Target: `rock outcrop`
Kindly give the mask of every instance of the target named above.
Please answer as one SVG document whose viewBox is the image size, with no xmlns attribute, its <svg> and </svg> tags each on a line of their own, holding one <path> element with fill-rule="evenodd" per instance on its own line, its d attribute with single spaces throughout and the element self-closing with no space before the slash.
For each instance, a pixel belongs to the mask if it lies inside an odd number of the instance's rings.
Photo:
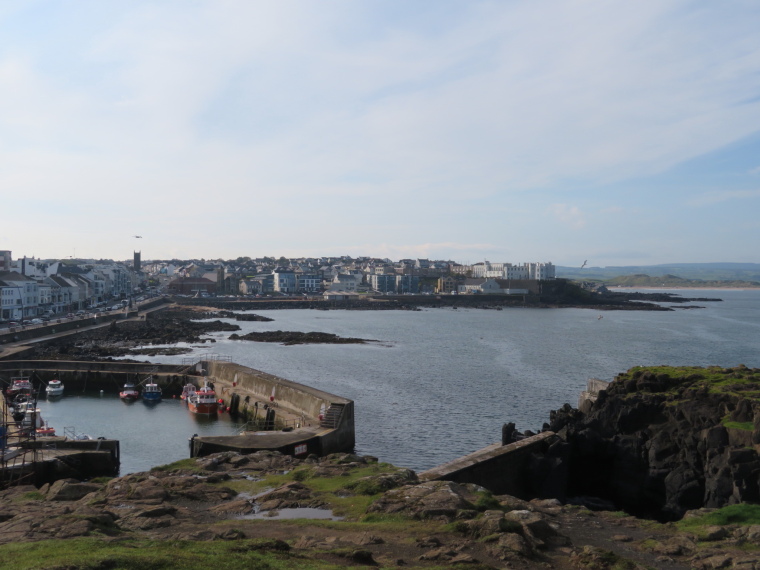
<svg viewBox="0 0 760 570">
<path fill-rule="evenodd" d="M 597 398 L 586 414 L 567 406 L 551 414 L 551 422 L 545 426 L 561 437 L 568 476 L 562 498 L 589 496 L 608 501 L 630 513 L 666 520 L 680 519 L 687 510 L 705 507 L 718 507 L 743 502 L 760 502 L 760 402 L 760 370 L 741 366 L 734 368 L 635 368 L 617 377 Z"/>
</svg>

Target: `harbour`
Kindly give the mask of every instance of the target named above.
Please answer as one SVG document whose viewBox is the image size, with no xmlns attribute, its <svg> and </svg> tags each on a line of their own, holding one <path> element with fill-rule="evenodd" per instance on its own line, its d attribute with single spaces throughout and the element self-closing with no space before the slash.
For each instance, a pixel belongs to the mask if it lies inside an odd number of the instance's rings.
<svg viewBox="0 0 760 570">
<path fill-rule="evenodd" d="M 5 390 L 7 402 L 3 402 L 3 428 L 13 431 L 3 438 L 3 480 L 10 480 L 14 468 L 36 462 L 56 465 L 62 462 L 52 450 L 68 448 L 71 441 L 86 440 L 111 441 L 112 436 L 93 436 L 81 430 L 94 427 L 101 431 L 121 431 L 121 425 L 130 426 L 117 440 L 138 441 L 144 447 L 153 449 L 162 442 L 168 442 L 172 449 L 169 456 L 181 448 L 172 436 L 177 430 L 162 430 L 156 419 L 169 417 L 176 419 L 176 403 L 182 408 L 181 412 L 198 422 L 188 439 L 190 456 L 200 456 L 227 450 L 249 453 L 261 450 L 272 450 L 296 456 L 321 455 L 342 451 L 352 451 L 354 447 L 353 403 L 349 400 L 277 377 L 228 362 L 202 361 L 181 368 L 152 366 L 142 381 L 132 380 L 145 371 L 145 365 L 118 362 L 112 366 L 81 362 L 2 361 L 0 369 L 12 372 L 15 368 L 36 366 L 37 370 L 23 380 L 24 406 L 31 406 L 32 425 L 26 426 L 27 415 L 17 416 L 20 380 L 13 382 Z M 200 387 L 189 399 L 195 398 L 205 389 L 214 396 L 213 387 L 218 390 L 219 400 L 203 414 L 193 407 L 193 403 L 181 398 L 180 386 L 186 387 L 194 382 Z M 72 401 L 86 401 L 85 408 L 77 416 L 87 427 L 67 426 L 62 429 L 69 437 L 54 437 L 54 427 L 61 418 L 54 413 L 64 408 L 71 413 Z M 83 479 L 102 474 L 116 474 L 120 468 L 117 452 L 113 458 L 115 462 L 108 470 L 83 468 L 77 475 Z M 201 428 L 213 426 L 220 415 L 227 416 L 237 432 L 221 434 Z M 41 399 L 51 385 L 69 385 L 70 392 L 80 397 L 66 397 L 65 393 Z M 110 412 L 110 421 L 89 426 L 88 417 L 102 417 Z M 118 402 L 114 402 L 112 385 L 123 381 L 125 386 L 118 394 Z M 112 407 L 103 415 L 94 410 L 104 404 Z M 97 397 L 85 397 L 88 385 L 97 392 Z M 120 417 L 116 410 L 140 411 Z M 45 432 L 36 429 L 44 417 Z M 149 428 L 149 432 L 138 434 L 140 426 Z M 129 462 L 124 468 L 127 474 L 132 467 Z M 46 478 L 38 476 L 36 482 L 41 484 Z M 46 458 L 35 450 L 48 452 Z M 147 414 L 141 421 L 139 412 Z"/>
<path fill-rule="evenodd" d="M 502 424 L 513 420 L 520 429 L 539 430 L 551 411 L 568 402 L 574 405 L 590 377 L 607 378 L 632 366 L 652 364 L 736 365 L 759 366 L 757 337 L 760 291 L 711 291 L 710 295 L 725 299 L 699 310 L 664 312 L 607 311 L 601 321 L 595 311 L 579 309 L 432 310 L 367 312 L 351 311 L 272 310 L 256 312 L 275 319 L 272 323 L 239 322 L 243 332 L 255 330 L 315 330 L 379 340 L 369 345 L 313 345 L 289 346 L 228 340 L 225 333 L 208 334 L 206 343 L 170 345 L 190 351 L 184 355 L 145 357 L 144 376 L 151 367 L 172 367 L 177 397 L 183 385 L 180 369 L 187 359 L 193 361 L 211 353 L 253 369 L 262 371 L 353 400 L 356 407 L 356 451 L 423 472 L 497 442 Z M 160 403 L 149 407 L 139 401 L 127 406 L 117 398 L 123 381 L 106 379 L 102 396 L 92 381 L 95 370 L 85 385 L 69 389 L 59 401 L 39 400 L 43 416 L 54 427 L 74 426 L 79 433 L 121 440 L 121 474 L 145 470 L 189 456 L 189 440 L 195 433 L 200 437 L 235 436 L 245 423 L 223 412 L 214 417 L 193 415 L 170 392 Z"/>
</svg>

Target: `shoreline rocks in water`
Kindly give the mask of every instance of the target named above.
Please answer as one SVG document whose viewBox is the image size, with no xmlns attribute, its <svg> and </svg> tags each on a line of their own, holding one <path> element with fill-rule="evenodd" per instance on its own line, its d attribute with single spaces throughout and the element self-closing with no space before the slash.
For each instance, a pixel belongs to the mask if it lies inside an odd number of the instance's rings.
<svg viewBox="0 0 760 570">
<path fill-rule="evenodd" d="M 218 320 L 210 321 L 193 320 L 205 317 L 219 317 L 219 314 L 185 309 L 169 308 L 151 313 L 147 319 L 140 321 L 114 321 L 109 326 L 83 331 L 74 336 L 50 339 L 43 344 L 35 345 L 30 357 L 35 359 L 96 360 L 143 354 L 153 355 L 181 354 L 191 350 L 172 347 L 154 347 L 151 345 L 169 345 L 179 343 L 199 343 L 214 342 L 214 339 L 202 339 L 202 335 L 214 332 L 232 332 L 241 330 L 239 325 Z"/>
<path fill-rule="evenodd" d="M 280 343 L 284 345 L 309 344 L 364 344 L 372 342 L 364 339 L 350 337 L 344 338 L 331 333 L 317 332 L 277 331 L 267 331 L 263 332 L 253 332 L 243 335 L 233 334 L 228 338 L 231 340 L 247 340 L 257 342 L 261 342 Z"/>
<path fill-rule="evenodd" d="M 266 322 L 270 322 L 274 321 L 274 319 L 267 317 L 259 315 L 253 314 L 235 314 L 235 319 L 239 321 L 247 321 Z"/>
</svg>

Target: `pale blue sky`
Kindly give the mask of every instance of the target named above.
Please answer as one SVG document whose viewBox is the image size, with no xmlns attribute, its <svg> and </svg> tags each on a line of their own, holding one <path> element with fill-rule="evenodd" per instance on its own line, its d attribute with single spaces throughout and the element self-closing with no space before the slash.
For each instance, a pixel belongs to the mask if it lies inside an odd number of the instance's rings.
<svg viewBox="0 0 760 570">
<path fill-rule="evenodd" d="M 76 1 L 0 1 L 0 249 L 11 249 L 14 256 L 128 258 L 138 248 L 146 259 L 203 257 L 353 255 L 442 258 L 463 261 L 551 261 L 559 265 L 615 265 L 723 261 L 760 262 L 760 6 L 757 2 L 636 1 L 315 1 Z"/>
</svg>

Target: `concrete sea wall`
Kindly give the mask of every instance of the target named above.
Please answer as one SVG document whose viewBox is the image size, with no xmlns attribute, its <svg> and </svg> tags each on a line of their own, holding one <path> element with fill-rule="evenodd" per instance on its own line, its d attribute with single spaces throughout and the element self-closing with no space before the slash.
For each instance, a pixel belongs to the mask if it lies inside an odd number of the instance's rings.
<svg viewBox="0 0 760 570">
<path fill-rule="evenodd" d="M 473 483 L 484 487 L 495 494 L 507 494 L 522 498 L 531 498 L 533 490 L 532 482 L 527 480 L 529 471 L 526 467 L 533 453 L 544 450 L 557 436 L 552 432 L 544 432 L 507 445 L 497 444 L 492 445 L 419 474 L 419 478 L 424 481 L 443 480 L 461 483 Z"/>
<path fill-rule="evenodd" d="M 204 374 L 214 383 L 215 389 L 227 405 L 231 407 L 231 412 L 250 418 L 265 405 L 272 406 L 281 413 L 301 419 L 301 424 L 319 424 L 321 417 L 332 408 L 342 410 L 335 423 L 319 434 L 319 448 L 322 454 L 353 450 L 355 443 L 355 421 L 353 401 L 301 384 L 233 363 L 216 361 L 205 361 L 196 365 L 196 371 Z"/>
</svg>

